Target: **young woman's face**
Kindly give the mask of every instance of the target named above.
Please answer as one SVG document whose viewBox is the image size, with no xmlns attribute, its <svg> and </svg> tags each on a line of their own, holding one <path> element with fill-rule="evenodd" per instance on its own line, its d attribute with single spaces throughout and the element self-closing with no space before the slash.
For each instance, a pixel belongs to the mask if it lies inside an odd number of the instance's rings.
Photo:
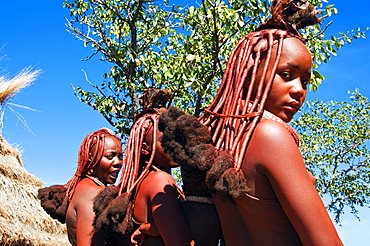
<svg viewBox="0 0 370 246">
<path fill-rule="evenodd" d="M 167 154 L 165 153 L 164 149 L 161 144 L 159 140 L 159 138 L 164 134 L 157 129 L 156 151 L 155 156 L 153 162 L 165 168 L 172 168 L 177 167 L 180 165 L 176 163 L 175 163 L 171 157 Z"/>
<path fill-rule="evenodd" d="M 105 142 L 103 155 L 99 163 L 94 167 L 94 173 L 101 182 L 105 184 L 114 184 L 116 180 L 120 170 L 122 166 L 122 149 L 121 142 L 116 138 L 112 136 L 108 136 L 105 138 Z"/>
<path fill-rule="evenodd" d="M 171 157 L 167 154 L 164 151 L 164 149 L 161 144 L 159 140 L 159 138 L 164 134 L 157 129 L 156 130 L 156 150 L 155 155 L 153 160 L 153 164 L 158 167 L 165 168 L 172 168 L 177 167 L 180 165 L 176 163 L 175 163 Z M 153 131 L 152 129 L 147 135 L 145 138 L 147 152 L 149 158 L 152 151 L 152 143 L 153 135 L 152 137 Z"/>
<path fill-rule="evenodd" d="M 312 60 L 311 55 L 306 47 L 302 42 L 295 38 L 288 38 L 284 40 L 282 52 L 271 89 L 266 100 L 265 109 L 279 117 L 286 122 L 289 122 L 302 105 L 306 97 L 307 91 L 307 85 L 310 81 Z"/>
</svg>

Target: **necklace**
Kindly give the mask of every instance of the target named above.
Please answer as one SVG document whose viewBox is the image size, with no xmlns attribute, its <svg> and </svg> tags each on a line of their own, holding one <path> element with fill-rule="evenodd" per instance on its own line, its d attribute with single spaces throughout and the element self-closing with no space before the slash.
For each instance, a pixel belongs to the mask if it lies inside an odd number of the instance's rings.
<svg viewBox="0 0 370 246">
<path fill-rule="evenodd" d="M 280 118 L 270 112 L 266 110 L 264 110 L 262 118 L 267 119 L 269 119 L 280 123 L 288 130 L 298 146 L 300 141 L 299 136 L 296 132 L 290 125 L 285 122 Z"/>
<path fill-rule="evenodd" d="M 86 175 L 86 177 L 93 181 L 93 182 L 99 186 L 105 187 L 107 185 L 104 184 L 98 179 L 89 175 Z"/>
</svg>

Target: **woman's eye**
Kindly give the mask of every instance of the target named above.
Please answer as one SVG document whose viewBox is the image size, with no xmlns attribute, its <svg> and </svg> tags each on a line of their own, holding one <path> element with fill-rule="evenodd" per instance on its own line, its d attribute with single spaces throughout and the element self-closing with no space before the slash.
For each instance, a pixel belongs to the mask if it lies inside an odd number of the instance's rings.
<svg viewBox="0 0 370 246">
<path fill-rule="evenodd" d="M 307 85 L 311 83 L 311 77 L 308 78 L 303 80 L 303 83 Z"/>
<path fill-rule="evenodd" d="M 107 155 L 106 158 L 110 160 L 114 158 L 114 155 Z"/>
<path fill-rule="evenodd" d="M 290 73 L 286 72 L 282 72 L 284 73 L 281 73 L 281 77 L 283 77 L 285 79 L 289 79 L 291 77 Z"/>
</svg>

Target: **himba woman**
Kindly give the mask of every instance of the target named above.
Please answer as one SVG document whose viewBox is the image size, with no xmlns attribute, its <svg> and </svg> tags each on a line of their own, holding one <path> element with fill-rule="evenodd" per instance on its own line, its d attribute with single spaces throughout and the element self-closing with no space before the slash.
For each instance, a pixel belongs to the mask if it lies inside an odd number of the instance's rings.
<svg viewBox="0 0 370 246">
<path fill-rule="evenodd" d="M 320 197 L 314 187 L 315 178 L 306 170 L 302 156 L 298 148 L 299 138 L 293 129 L 287 124 L 304 102 L 311 74 L 312 58 L 297 29 L 319 22 L 313 7 L 304 0 L 272 1 L 272 18 L 254 32 L 243 37 L 232 51 L 219 89 L 213 101 L 200 118 L 200 122 L 210 130 L 212 139 L 199 144 L 198 148 L 204 148 L 203 160 L 198 169 L 205 172 L 205 180 L 213 195 L 225 239 L 226 245 L 254 245 L 258 246 L 271 245 L 343 245 Z M 186 139 L 181 140 L 182 132 L 174 140 L 184 147 L 181 151 L 191 156 L 191 148 L 186 147 Z M 209 143 L 217 150 L 212 152 Z"/>
<path fill-rule="evenodd" d="M 94 197 L 102 191 L 107 184 L 114 184 L 122 165 L 122 147 L 120 139 L 109 129 L 103 128 L 99 130 L 91 133 L 85 137 L 79 149 L 78 156 L 78 165 L 74 176 L 64 185 L 56 185 L 40 189 L 38 196 L 44 209 L 54 218 L 62 222 L 67 224 L 68 237 L 71 244 L 80 246 L 89 245 L 110 245 L 105 239 L 99 231 L 94 230 L 93 223 L 95 216 L 93 209 L 93 205 Z"/>
<path fill-rule="evenodd" d="M 135 244 L 155 246 L 170 245 L 193 245 L 185 217 L 182 211 L 179 199 L 182 194 L 171 174 L 171 168 L 180 166 L 171 159 L 171 157 L 165 154 L 159 141 L 160 133 L 158 129 L 158 119 L 161 111 L 166 110 L 164 107 L 171 95 L 167 90 L 154 90 L 148 89 L 139 100 L 143 109 L 135 118 L 126 147 L 124 165 L 121 178 L 117 189 L 107 189 L 97 197 L 94 207 L 97 215 L 95 225 L 98 230 L 103 230 L 112 235 L 115 233 L 130 234 L 133 227 L 135 229 L 141 225 L 144 231 L 139 229 L 134 232 L 133 240 Z"/>
</svg>

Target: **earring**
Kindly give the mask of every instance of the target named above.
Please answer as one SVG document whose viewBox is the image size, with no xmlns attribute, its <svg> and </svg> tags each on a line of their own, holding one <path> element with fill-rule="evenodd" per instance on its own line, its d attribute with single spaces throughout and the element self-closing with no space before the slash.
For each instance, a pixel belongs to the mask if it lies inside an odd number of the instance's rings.
<svg viewBox="0 0 370 246">
<path fill-rule="evenodd" d="M 141 153 L 144 155 L 148 155 L 149 153 L 149 151 L 143 148 L 142 147 Z"/>
<path fill-rule="evenodd" d="M 144 142 L 143 142 L 141 150 L 141 153 L 144 155 L 149 155 L 148 146 L 148 144 Z"/>
<path fill-rule="evenodd" d="M 93 176 L 94 172 L 93 168 L 92 170 L 91 168 L 87 173 L 88 175 Z"/>
</svg>

